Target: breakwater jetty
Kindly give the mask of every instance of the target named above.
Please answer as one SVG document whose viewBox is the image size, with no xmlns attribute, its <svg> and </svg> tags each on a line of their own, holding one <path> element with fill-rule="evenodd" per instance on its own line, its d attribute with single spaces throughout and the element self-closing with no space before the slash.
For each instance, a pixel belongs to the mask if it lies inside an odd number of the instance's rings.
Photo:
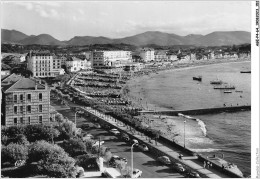
<svg viewBox="0 0 260 179">
<path fill-rule="evenodd" d="M 225 112 L 229 112 L 246 111 L 250 111 L 251 109 L 251 105 L 245 105 L 243 106 L 232 106 L 228 107 L 210 108 L 195 109 L 179 110 L 147 110 L 139 111 L 139 114 L 157 114 L 173 116 L 178 116 L 179 113 L 187 115 L 198 115 L 209 114 L 213 114 Z"/>
</svg>

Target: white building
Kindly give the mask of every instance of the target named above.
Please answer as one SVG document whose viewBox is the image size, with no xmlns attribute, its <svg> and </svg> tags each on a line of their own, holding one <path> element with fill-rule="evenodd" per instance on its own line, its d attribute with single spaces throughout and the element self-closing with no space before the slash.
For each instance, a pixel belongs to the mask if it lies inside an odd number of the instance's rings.
<svg viewBox="0 0 260 179">
<path fill-rule="evenodd" d="M 142 49 L 140 55 L 142 59 L 142 61 L 147 62 L 156 60 L 155 59 L 154 51 L 155 53 L 154 49 L 150 49 L 146 48 L 144 49 Z"/>
<path fill-rule="evenodd" d="M 65 74 L 64 69 L 61 68 L 61 63 L 59 59 L 55 59 L 53 58 L 53 54 L 46 52 L 30 52 L 27 56 L 27 68 L 32 72 L 34 77 L 44 78 L 47 77 L 55 77 L 58 75 Z"/>
<path fill-rule="evenodd" d="M 91 63 L 93 68 L 98 68 L 115 67 L 121 67 L 130 62 L 132 62 L 132 56 L 130 51 L 93 51 L 91 54 Z"/>
<path fill-rule="evenodd" d="M 75 57 L 69 57 L 71 58 L 67 59 L 66 64 L 67 69 L 71 72 L 76 72 L 81 70 L 90 69 L 91 69 L 91 62 L 86 60 L 87 59 L 83 60 Z"/>
</svg>

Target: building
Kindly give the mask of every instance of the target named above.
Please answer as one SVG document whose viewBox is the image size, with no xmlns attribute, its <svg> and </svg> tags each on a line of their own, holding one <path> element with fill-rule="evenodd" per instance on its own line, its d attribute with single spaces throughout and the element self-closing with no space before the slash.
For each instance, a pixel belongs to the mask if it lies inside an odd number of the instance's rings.
<svg viewBox="0 0 260 179">
<path fill-rule="evenodd" d="M 118 67 L 122 67 L 126 64 L 130 62 L 132 62 L 132 56 L 130 51 L 93 51 L 91 54 L 91 60 L 92 68 L 109 68 L 113 67 L 117 68 Z"/>
<path fill-rule="evenodd" d="M 144 67 L 143 63 L 139 63 L 134 62 L 130 63 L 129 63 L 124 66 L 124 70 L 127 71 L 139 71 L 144 68 Z"/>
<path fill-rule="evenodd" d="M 167 60 L 170 61 L 174 61 L 178 60 L 177 55 L 173 54 L 167 54 Z"/>
<path fill-rule="evenodd" d="M 71 58 L 68 58 L 66 62 L 66 66 L 68 70 L 68 71 L 72 72 L 76 72 L 82 70 L 91 69 L 91 62 L 85 59 L 83 60 L 79 58 L 73 57 L 69 57 Z"/>
<path fill-rule="evenodd" d="M 11 67 L 3 63 L 1 65 L 1 77 L 4 76 L 10 75 L 11 73 Z"/>
<path fill-rule="evenodd" d="M 157 62 L 166 61 L 167 60 L 166 51 L 161 51 L 163 50 L 159 51 L 155 51 L 154 56 L 154 60 Z"/>
<path fill-rule="evenodd" d="M 2 79 L 1 82 L 2 97 L 1 104 L 1 125 L 8 126 L 20 125 L 39 124 L 43 124 L 50 123 L 50 91 L 47 85 L 39 84 L 35 79 L 25 78 L 18 75 L 12 74 Z"/>
<path fill-rule="evenodd" d="M 56 58 L 54 58 L 54 55 L 48 52 L 30 52 L 27 56 L 27 68 L 33 73 L 33 77 L 45 78 L 46 77 L 55 77 L 58 75 L 64 74 L 65 73 L 63 69 L 61 67 L 61 60 Z"/>
<path fill-rule="evenodd" d="M 143 62 L 147 62 L 154 61 L 155 60 L 154 49 L 149 48 L 145 48 L 141 50 L 140 55 L 142 59 Z"/>
</svg>

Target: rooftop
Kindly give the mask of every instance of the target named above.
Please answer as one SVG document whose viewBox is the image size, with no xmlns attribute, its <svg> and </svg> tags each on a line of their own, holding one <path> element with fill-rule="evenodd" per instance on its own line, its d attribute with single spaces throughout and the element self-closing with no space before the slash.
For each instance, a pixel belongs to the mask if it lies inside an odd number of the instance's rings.
<svg viewBox="0 0 260 179">
<path fill-rule="evenodd" d="M 45 86 L 41 84 L 37 83 L 35 79 L 25 78 L 21 76 L 13 74 L 10 75 L 6 77 L 1 80 L 2 91 L 7 92 L 16 91 L 31 90 L 35 90 L 36 85 L 37 87 L 37 89 L 41 89 L 41 90 L 45 89 Z"/>
</svg>

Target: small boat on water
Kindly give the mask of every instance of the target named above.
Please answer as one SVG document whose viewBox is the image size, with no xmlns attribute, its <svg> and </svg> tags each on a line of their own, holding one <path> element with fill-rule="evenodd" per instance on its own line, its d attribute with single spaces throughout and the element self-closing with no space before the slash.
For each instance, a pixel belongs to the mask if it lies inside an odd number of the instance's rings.
<svg viewBox="0 0 260 179">
<path fill-rule="evenodd" d="M 218 85 L 219 83 L 219 85 L 223 83 L 224 82 L 218 79 L 210 81 L 210 84 L 213 84 Z"/>
<path fill-rule="evenodd" d="M 251 71 L 240 71 L 240 73 L 251 73 Z"/>
<path fill-rule="evenodd" d="M 235 89 L 235 86 L 227 85 L 223 86 L 215 86 L 214 89 Z"/>
<path fill-rule="evenodd" d="M 224 91 L 224 93 L 232 93 L 232 91 Z"/>
<path fill-rule="evenodd" d="M 234 91 L 236 92 L 243 93 L 243 91 L 239 90 Z"/>
<path fill-rule="evenodd" d="M 196 76 L 198 77 L 193 77 L 193 80 L 202 81 L 202 76 Z"/>
</svg>

